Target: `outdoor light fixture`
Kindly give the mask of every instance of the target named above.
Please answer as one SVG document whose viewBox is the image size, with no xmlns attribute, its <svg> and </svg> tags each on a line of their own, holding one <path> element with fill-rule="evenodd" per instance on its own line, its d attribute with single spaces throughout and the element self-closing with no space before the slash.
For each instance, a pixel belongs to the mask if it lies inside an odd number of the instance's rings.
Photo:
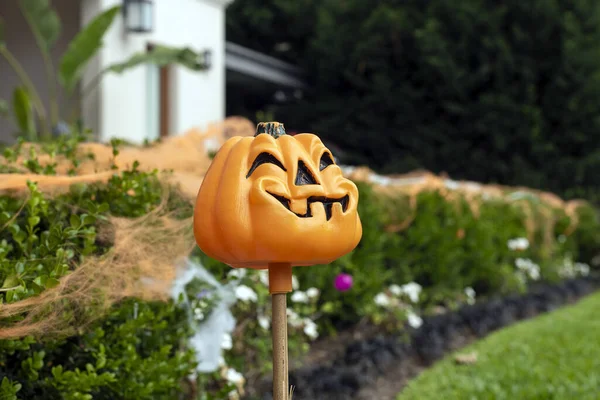
<svg viewBox="0 0 600 400">
<path fill-rule="evenodd" d="M 124 13 L 125 26 L 128 32 L 143 33 L 150 33 L 153 29 L 154 16 L 153 9 L 153 0 L 123 0 L 123 15 Z"/>
</svg>

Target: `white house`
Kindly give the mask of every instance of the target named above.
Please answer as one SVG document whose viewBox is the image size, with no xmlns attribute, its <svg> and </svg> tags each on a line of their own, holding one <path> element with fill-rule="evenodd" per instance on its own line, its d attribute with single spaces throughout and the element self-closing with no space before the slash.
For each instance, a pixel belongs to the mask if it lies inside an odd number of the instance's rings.
<svg viewBox="0 0 600 400">
<path fill-rule="evenodd" d="M 143 65 L 119 74 L 107 74 L 85 97 L 81 105 L 85 125 L 95 132 L 98 140 L 105 141 L 113 137 L 119 137 L 135 143 L 181 133 L 192 127 L 202 127 L 226 118 L 226 78 L 234 88 L 241 86 L 274 93 L 291 93 L 305 87 L 301 72 L 291 65 L 231 43 L 225 43 L 225 9 L 231 0 L 51 0 L 62 22 L 62 33 L 54 49 L 53 58 L 56 64 L 79 29 L 102 11 L 121 3 L 123 10 L 104 38 L 104 46 L 85 71 L 81 88 L 89 84 L 100 70 L 109 65 L 124 61 L 136 53 L 148 51 L 154 45 L 187 47 L 206 55 L 206 70 L 194 72 L 175 65 L 161 68 L 151 65 Z M 46 104 L 48 99 L 46 75 L 42 58 L 16 0 L 0 1 L 0 16 L 4 20 L 6 45 L 25 68 Z M 18 77 L 5 60 L 0 56 L 0 99 L 10 100 L 14 89 L 19 83 Z M 15 128 L 14 122 L 0 119 L 0 138 L 6 141 Z M 72 108 L 63 100 L 61 104 L 61 116 L 67 119 Z M 130 29 L 139 25 L 150 29 L 138 31 Z"/>
</svg>

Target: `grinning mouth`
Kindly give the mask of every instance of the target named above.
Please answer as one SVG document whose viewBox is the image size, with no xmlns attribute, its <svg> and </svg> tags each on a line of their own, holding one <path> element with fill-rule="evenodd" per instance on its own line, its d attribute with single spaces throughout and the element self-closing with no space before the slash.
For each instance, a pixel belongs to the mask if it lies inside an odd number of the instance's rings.
<svg viewBox="0 0 600 400">
<path fill-rule="evenodd" d="M 293 213 L 297 216 L 301 218 L 308 218 L 312 217 L 312 214 L 310 206 L 313 203 L 319 202 L 323 204 L 325 209 L 326 217 L 327 220 L 330 220 L 332 216 L 332 209 L 334 203 L 340 203 L 344 212 L 348 209 L 349 201 L 349 195 L 345 195 L 344 197 L 335 199 L 321 196 L 312 196 L 307 199 L 307 209 L 305 214 L 300 214 L 295 212 L 291 210 L 290 205 L 290 200 L 283 196 L 277 195 L 269 192 L 268 193 L 275 198 L 289 211 Z"/>
</svg>

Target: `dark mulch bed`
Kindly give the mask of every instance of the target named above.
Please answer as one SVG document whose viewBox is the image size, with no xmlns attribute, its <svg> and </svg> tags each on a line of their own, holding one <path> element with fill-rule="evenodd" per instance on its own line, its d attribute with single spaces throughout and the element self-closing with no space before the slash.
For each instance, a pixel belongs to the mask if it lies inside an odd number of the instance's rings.
<svg viewBox="0 0 600 400">
<path fill-rule="evenodd" d="M 370 334 L 346 333 L 336 339 L 333 354 L 327 359 L 322 353 L 328 348 L 327 343 L 322 346 L 325 350 L 315 350 L 319 355 L 303 366 L 290 371 L 290 385 L 295 386 L 294 400 L 393 400 L 407 382 L 444 355 L 496 330 L 574 302 L 600 288 L 600 276 L 567 280 L 557 284 L 537 284 L 527 294 L 495 298 L 440 315 L 425 317 L 423 325 L 417 330 L 410 329 L 398 335 L 374 334 L 375 330 L 369 329 Z M 248 393 L 265 393 L 255 398 L 272 400 L 270 380 L 264 380 Z"/>
</svg>

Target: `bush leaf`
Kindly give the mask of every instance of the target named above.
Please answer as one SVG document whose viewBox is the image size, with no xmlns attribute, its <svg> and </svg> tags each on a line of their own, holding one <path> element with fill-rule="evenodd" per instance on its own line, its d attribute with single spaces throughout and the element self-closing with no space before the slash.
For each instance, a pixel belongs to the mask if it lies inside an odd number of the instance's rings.
<svg viewBox="0 0 600 400">
<path fill-rule="evenodd" d="M 13 110 L 16 122 L 22 134 L 27 135 L 30 140 L 35 140 L 35 124 L 32 104 L 28 93 L 24 87 L 17 87 L 13 93 Z"/>
<path fill-rule="evenodd" d="M 115 19 L 121 8 L 120 6 L 115 6 L 105 11 L 93 19 L 84 29 L 80 31 L 70 43 L 67 50 L 62 58 L 59 73 L 59 77 L 64 87 L 68 90 L 72 90 L 77 83 L 85 67 L 89 61 L 101 47 L 103 37 Z"/>
<path fill-rule="evenodd" d="M 109 72 L 121 73 L 128 69 L 135 67 L 141 64 L 153 64 L 159 66 L 164 66 L 170 64 L 178 64 L 192 70 L 199 71 L 204 68 L 200 54 L 189 48 L 174 48 L 163 46 L 156 46 L 149 52 L 138 53 L 134 54 L 130 59 L 122 63 L 114 64 L 108 67 L 105 71 Z"/>
<path fill-rule="evenodd" d="M 48 0 L 20 0 L 19 4 L 22 12 L 31 28 L 38 44 L 43 52 L 49 52 L 59 36 L 61 29 L 61 24 L 58 15 L 50 5 Z"/>
</svg>

